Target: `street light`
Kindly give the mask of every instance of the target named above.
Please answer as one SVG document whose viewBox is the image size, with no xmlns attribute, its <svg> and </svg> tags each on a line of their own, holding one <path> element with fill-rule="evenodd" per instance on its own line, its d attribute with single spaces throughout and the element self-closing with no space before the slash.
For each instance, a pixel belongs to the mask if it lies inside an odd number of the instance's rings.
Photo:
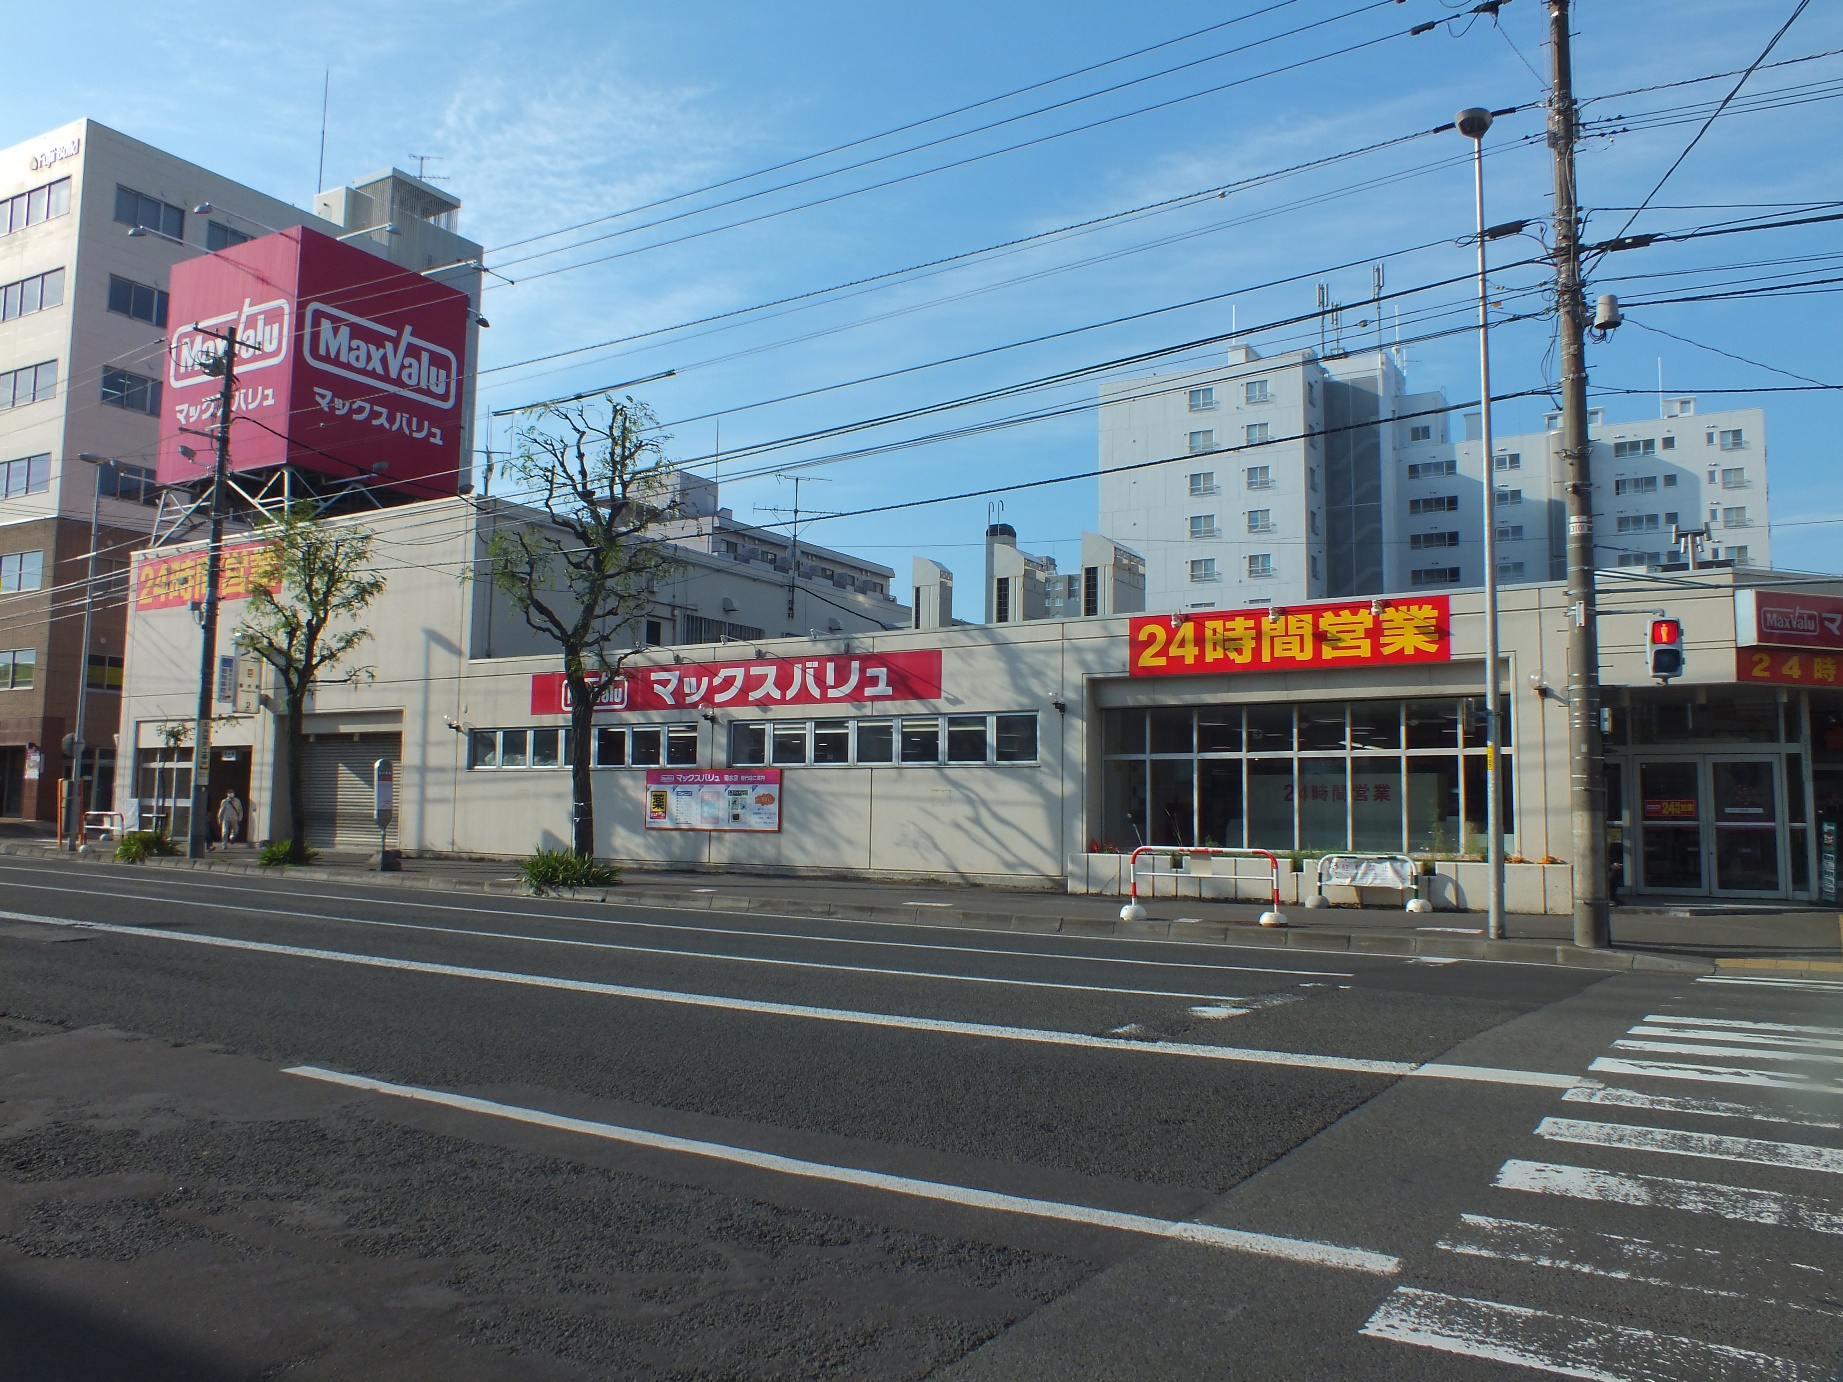
<svg viewBox="0 0 1843 1382">
<path fill-rule="evenodd" d="M 332 238 L 340 242 L 344 242 L 364 236 L 381 232 L 387 235 L 397 235 L 401 233 L 400 227 L 394 223 L 388 223 L 383 225 L 367 227 L 340 235 Z"/>
<path fill-rule="evenodd" d="M 82 765 L 86 750 L 84 739 L 88 692 L 90 644 L 95 586 L 95 568 L 99 529 L 99 508 L 102 486 L 102 467 L 114 467 L 118 462 L 113 458 L 83 451 L 77 459 L 98 468 L 93 494 L 80 647 L 80 668 L 72 751 L 69 772 L 70 779 L 65 810 L 66 850 L 75 851 L 82 820 Z"/>
<path fill-rule="evenodd" d="M 1487 936 L 1492 939 L 1504 938 L 1504 857 L 1501 812 L 1502 799 L 1501 728 L 1499 677 L 1499 615 L 1496 534 L 1496 486 L 1488 328 L 1488 292 L 1482 156 L 1482 140 L 1493 121 L 1490 110 L 1468 107 L 1454 118 L 1458 131 L 1473 142 L 1475 194 L 1481 408 L 1481 440 L 1483 486 L 1487 776 Z"/>
<path fill-rule="evenodd" d="M 150 227 L 137 225 L 130 228 L 127 232 L 128 238 L 140 238 L 152 236 L 183 246 L 187 243 L 182 239 Z"/>
<path fill-rule="evenodd" d="M 277 228 L 242 214 L 223 208 L 218 208 L 210 200 L 194 205 L 193 214 L 206 216 L 214 214 L 223 215 L 256 227 L 267 233 L 277 233 Z"/>
</svg>

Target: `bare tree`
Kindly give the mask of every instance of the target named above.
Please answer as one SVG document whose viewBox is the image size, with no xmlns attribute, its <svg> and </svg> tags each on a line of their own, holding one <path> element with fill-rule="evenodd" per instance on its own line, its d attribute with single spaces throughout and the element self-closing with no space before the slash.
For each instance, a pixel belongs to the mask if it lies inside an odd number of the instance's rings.
<svg viewBox="0 0 1843 1382">
<path fill-rule="evenodd" d="M 559 645 L 571 709 L 572 850 L 583 860 L 593 857 L 595 837 L 590 766 L 597 692 L 619 675 L 622 664 L 642 641 L 633 637 L 636 624 L 654 604 L 656 585 L 684 567 L 656 525 L 679 515 L 669 482 L 674 467 L 665 459 L 654 415 L 644 403 L 608 397 L 588 403 L 546 408 L 518 433 L 516 456 L 505 467 L 525 503 L 543 512 L 544 521 L 496 531 L 488 548 L 491 577 L 533 629 Z"/>
<path fill-rule="evenodd" d="M 302 768 L 306 697 L 322 674 L 338 669 L 371 634 L 363 627 L 334 628 L 357 619 L 385 588 L 386 580 L 369 568 L 373 534 L 349 525 L 330 526 L 319 521 L 307 506 L 297 505 L 258 530 L 268 541 L 261 581 L 255 581 L 235 641 L 239 650 L 262 659 L 275 669 L 284 699 L 290 855 L 298 863 L 307 856 L 305 790 Z"/>
</svg>

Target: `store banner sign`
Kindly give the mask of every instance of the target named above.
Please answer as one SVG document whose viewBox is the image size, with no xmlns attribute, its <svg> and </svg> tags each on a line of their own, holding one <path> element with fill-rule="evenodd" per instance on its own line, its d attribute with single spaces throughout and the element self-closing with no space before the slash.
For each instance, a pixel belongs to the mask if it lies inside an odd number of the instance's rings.
<svg viewBox="0 0 1843 1382">
<path fill-rule="evenodd" d="M 591 676 L 598 688 L 597 715 L 625 712 L 655 713 L 696 708 L 837 705 L 861 705 L 936 700 L 942 695 L 942 657 L 940 650 L 765 659 L 742 662 L 694 663 L 626 670 L 619 676 Z M 530 712 L 534 715 L 564 715 L 570 713 L 570 699 L 564 673 L 534 673 L 531 684 Z"/>
<path fill-rule="evenodd" d="M 1415 866 L 1412 860 L 1404 857 L 1374 858 L 1332 855 L 1322 859 L 1319 878 L 1322 883 L 1359 887 L 1382 887 L 1408 889 L 1415 888 Z"/>
<path fill-rule="evenodd" d="M 205 598 L 208 552 L 201 548 L 169 556 L 137 556 L 134 575 L 134 610 L 145 611 L 180 607 Z M 221 600 L 247 599 L 255 588 L 262 587 L 272 590 L 276 587 L 263 568 L 267 542 L 250 542 L 226 546 L 222 551 L 218 593 Z"/>
<path fill-rule="evenodd" d="M 1388 665 L 1451 660 L 1450 602 L 1445 595 L 1402 599 L 1361 600 L 1273 609 L 1260 608 L 1135 617 L 1130 624 L 1130 673 L 1136 677 Z"/>
<path fill-rule="evenodd" d="M 781 822 L 781 770 L 772 768 L 697 770 L 649 769 L 646 776 L 646 829 L 778 833 Z"/>
<path fill-rule="evenodd" d="M 1780 685 L 1843 686 L 1843 653 L 1831 654 L 1746 647 L 1736 649 L 1736 681 Z"/>
<path fill-rule="evenodd" d="M 1843 599 L 1805 594 L 1787 594 L 1755 590 L 1735 591 L 1737 642 L 1743 646 L 1758 645 L 1843 652 Z"/>
<path fill-rule="evenodd" d="M 1696 822 L 1699 818 L 1699 809 L 1697 799 L 1691 798 L 1645 798 L 1641 806 L 1644 820 L 1655 822 Z"/>
</svg>

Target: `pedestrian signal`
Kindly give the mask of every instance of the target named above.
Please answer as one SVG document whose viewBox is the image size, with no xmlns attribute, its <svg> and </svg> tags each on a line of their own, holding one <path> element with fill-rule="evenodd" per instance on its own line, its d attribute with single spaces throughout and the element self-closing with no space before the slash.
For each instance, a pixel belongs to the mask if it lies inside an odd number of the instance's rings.
<svg viewBox="0 0 1843 1382">
<path fill-rule="evenodd" d="M 1650 621 L 1647 642 L 1647 664 L 1650 675 L 1664 682 L 1681 675 L 1684 667 L 1684 655 L 1681 624 L 1676 618 L 1655 618 Z"/>
</svg>

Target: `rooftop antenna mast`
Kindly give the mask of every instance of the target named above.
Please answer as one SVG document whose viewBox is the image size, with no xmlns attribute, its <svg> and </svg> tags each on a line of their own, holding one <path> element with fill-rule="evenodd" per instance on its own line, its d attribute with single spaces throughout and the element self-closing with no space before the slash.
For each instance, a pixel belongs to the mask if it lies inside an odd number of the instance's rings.
<svg viewBox="0 0 1843 1382">
<path fill-rule="evenodd" d="M 1372 266 L 1372 295 L 1378 342 L 1378 354 L 1385 350 L 1383 321 L 1380 305 L 1385 282 L 1385 269 L 1383 264 L 1379 263 Z"/>
<path fill-rule="evenodd" d="M 791 482 L 795 488 L 792 511 L 776 507 L 758 507 L 758 511 L 787 516 L 790 535 L 788 565 L 787 617 L 790 623 L 795 619 L 799 552 L 798 540 L 801 522 L 801 510 L 799 488 L 802 482 L 831 482 L 828 477 L 805 475 L 780 475 L 778 479 Z M 808 518 L 834 516 L 829 513 L 808 511 Z"/>
<path fill-rule="evenodd" d="M 315 189 L 316 196 L 325 187 L 324 170 L 328 117 L 330 106 L 330 65 L 325 70 L 323 86 L 323 102 L 322 123 L 320 135 L 319 158 Z"/>
<path fill-rule="evenodd" d="M 430 175 L 426 173 L 426 163 L 433 161 L 446 161 L 446 156 L 410 153 L 408 157 L 418 162 L 417 176 L 419 180 L 427 182 L 442 181 L 449 180 L 445 175 Z"/>
</svg>

